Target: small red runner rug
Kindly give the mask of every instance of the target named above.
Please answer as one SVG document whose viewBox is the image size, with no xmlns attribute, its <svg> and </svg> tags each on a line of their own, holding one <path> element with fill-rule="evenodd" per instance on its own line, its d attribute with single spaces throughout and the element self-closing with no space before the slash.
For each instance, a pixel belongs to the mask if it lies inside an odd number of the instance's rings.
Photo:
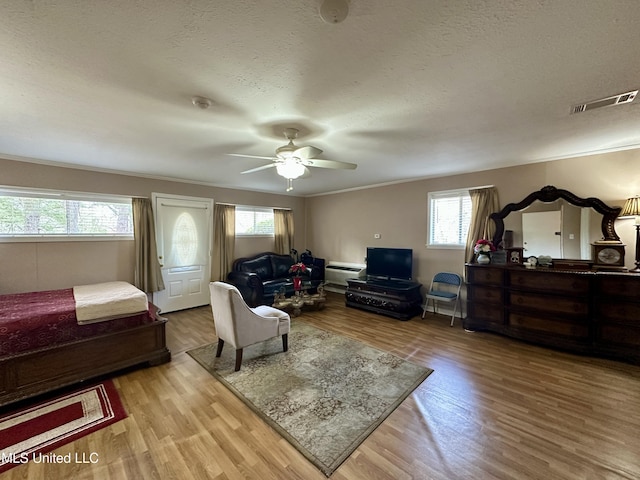
<svg viewBox="0 0 640 480">
<path fill-rule="evenodd" d="M 62 445 L 69 443 L 81 437 L 127 417 L 118 393 L 112 381 L 108 380 L 99 384 L 84 388 L 47 401 L 30 406 L 0 417 L 0 473 L 18 465 L 31 461 L 66 463 L 95 463 L 98 452 L 77 452 L 67 456 L 60 455 L 55 458 L 47 453 Z"/>
</svg>

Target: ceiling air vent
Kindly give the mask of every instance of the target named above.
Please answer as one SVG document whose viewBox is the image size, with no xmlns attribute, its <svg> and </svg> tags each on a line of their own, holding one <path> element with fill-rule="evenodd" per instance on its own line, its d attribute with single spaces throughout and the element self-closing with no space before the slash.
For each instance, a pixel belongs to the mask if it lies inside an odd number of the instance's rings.
<svg viewBox="0 0 640 480">
<path fill-rule="evenodd" d="M 582 104 L 573 106 L 571 110 L 571 114 L 579 113 L 603 107 L 631 103 L 635 98 L 639 90 L 628 92 Z"/>
</svg>

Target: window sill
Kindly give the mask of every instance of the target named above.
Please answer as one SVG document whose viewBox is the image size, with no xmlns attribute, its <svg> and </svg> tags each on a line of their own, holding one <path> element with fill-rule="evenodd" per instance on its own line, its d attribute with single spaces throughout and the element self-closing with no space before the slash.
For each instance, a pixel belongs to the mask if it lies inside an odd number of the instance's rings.
<svg viewBox="0 0 640 480">
<path fill-rule="evenodd" d="M 134 236 L 0 236 L 0 243 L 35 243 L 58 242 L 83 242 L 106 241 L 134 241 Z"/>
</svg>

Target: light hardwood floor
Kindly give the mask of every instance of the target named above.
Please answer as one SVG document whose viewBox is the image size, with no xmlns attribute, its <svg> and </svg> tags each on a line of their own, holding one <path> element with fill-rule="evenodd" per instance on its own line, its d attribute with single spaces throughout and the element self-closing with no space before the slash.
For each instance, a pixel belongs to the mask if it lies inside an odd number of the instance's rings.
<svg viewBox="0 0 640 480">
<path fill-rule="evenodd" d="M 344 307 L 343 297 L 331 293 L 325 311 L 304 313 L 293 321 L 307 323 L 354 338 L 435 371 L 370 435 L 330 478 L 337 480 L 356 479 L 640 479 L 640 366 L 574 355 L 538 347 L 488 333 L 466 333 L 457 321 L 452 329 L 446 317 L 429 314 L 424 321 L 418 317 L 405 322 Z M 99 462 L 92 465 L 24 464 L 0 476 L 2 480 L 23 478 L 36 479 L 76 478 L 99 479 L 324 479 L 324 475 L 185 353 L 190 349 L 216 340 L 209 308 L 204 307 L 168 315 L 168 342 L 174 358 L 170 364 L 128 372 L 114 378 L 129 417 L 55 451 L 99 454 Z"/>
</svg>

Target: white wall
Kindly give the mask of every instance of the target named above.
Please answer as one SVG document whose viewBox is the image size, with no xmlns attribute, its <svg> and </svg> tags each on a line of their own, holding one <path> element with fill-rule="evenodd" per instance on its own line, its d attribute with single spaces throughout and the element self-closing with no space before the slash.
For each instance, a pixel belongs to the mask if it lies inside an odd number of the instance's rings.
<svg viewBox="0 0 640 480">
<path fill-rule="evenodd" d="M 0 242 L 0 294 L 70 287 L 81 284 L 116 280 L 133 281 L 134 271 L 134 252 L 133 241 L 104 241 L 82 242 L 70 242 L 14 243 Z M 293 210 L 295 223 L 301 227 L 296 231 L 295 242 L 301 245 L 305 244 L 304 211 L 304 199 L 299 197 L 251 192 L 185 183 L 51 166 L 0 159 L 0 185 L 65 190 L 96 193 L 150 197 L 152 192 L 208 198 L 212 198 L 217 202 L 246 205 L 288 208 Z M 273 239 L 265 238 L 254 241 L 238 242 L 236 257 L 249 255 L 266 250 L 273 250 Z"/>
<path fill-rule="evenodd" d="M 427 179 L 387 186 L 308 198 L 306 204 L 307 230 L 306 234 L 314 254 L 330 260 L 350 262 L 362 262 L 367 246 L 404 247 L 414 249 L 414 275 L 420 283 L 427 284 L 437 271 L 464 272 L 465 251 L 426 247 L 427 229 L 427 192 L 490 185 L 497 186 L 501 206 L 522 200 L 526 195 L 547 185 L 551 185 L 568 190 L 581 197 L 597 197 L 610 206 L 622 206 L 626 198 L 640 193 L 640 149 L 621 152 L 519 166 L 440 178 Z M 633 267 L 635 236 L 632 220 L 616 220 L 616 228 L 622 240 L 627 245 L 626 266 Z M 376 233 L 381 235 L 380 239 L 373 238 Z"/>
<path fill-rule="evenodd" d="M 296 228 L 295 248 L 301 252 L 308 247 L 317 258 L 362 263 L 368 245 L 413 248 L 415 274 L 421 283 L 428 283 L 435 272 L 447 270 L 463 273 L 465 255 L 462 250 L 431 249 L 425 246 L 427 235 L 427 192 L 490 185 L 498 187 L 501 205 L 520 201 L 529 193 L 549 184 L 566 189 L 581 197 L 597 197 L 610 205 L 622 205 L 626 198 L 640 193 L 640 149 L 622 152 L 569 159 L 440 178 L 425 179 L 394 185 L 307 198 L 268 194 L 136 177 L 33 164 L 0 159 L 1 185 L 45 188 L 126 195 L 149 196 L 154 192 L 204 197 L 225 203 L 289 208 L 293 209 Z M 133 242 L 113 242 L 62 242 L 54 244 L 16 243 L 0 243 L 0 293 L 67 287 L 77 284 L 111 280 L 131 280 L 133 276 Z M 632 219 L 616 221 L 618 234 L 627 246 L 626 265 L 633 267 L 635 232 Z M 235 257 L 246 256 L 274 248 L 271 239 L 238 240 Z M 381 235 L 381 239 L 373 239 L 376 233 Z"/>
</svg>

